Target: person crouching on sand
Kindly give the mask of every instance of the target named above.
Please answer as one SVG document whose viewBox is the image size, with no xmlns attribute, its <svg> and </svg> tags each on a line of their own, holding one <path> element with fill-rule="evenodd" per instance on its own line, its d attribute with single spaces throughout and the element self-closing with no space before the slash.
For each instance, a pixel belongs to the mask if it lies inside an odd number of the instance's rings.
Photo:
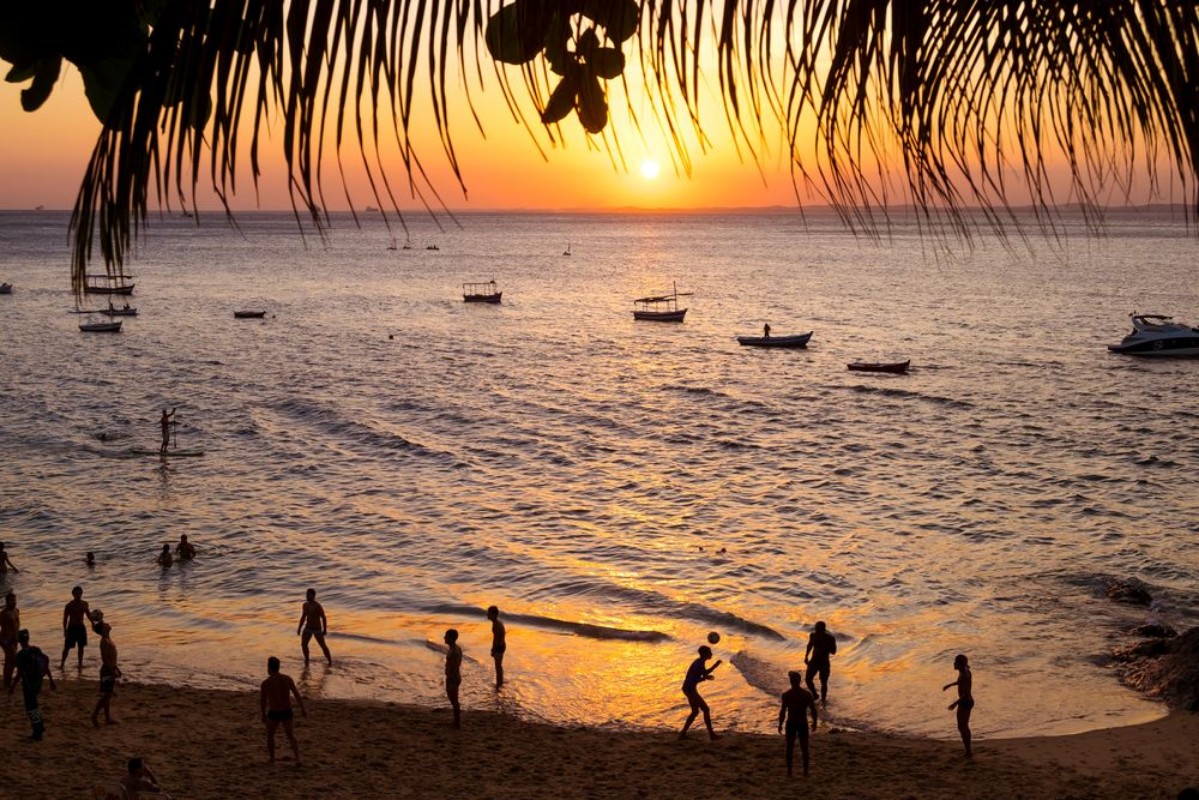
<svg viewBox="0 0 1199 800">
<path fill-rule="evenodd" d="M 949 705 L 948 710 L 957 710 L 957 726 L 964 745 L 965 754 L 968 758 L 972 756 L 971 739 L 972 735 L 969 725 L 972 710 L 975 704 L 972 694 L 972 674 L 969 668 L 967 656 L 959 653 L 955 658 L 953 665 L 959 674 L 958 681 L 944 685 L 942 692 L 954 686 L 958 686 L 958 699 Z"/>
<path fill-rule="evenodd" d="M 786 724 L 786 764 L 788 777 L 792 777 L 794 748 L 796 737 L 800 742 L 804 776 L 809 776 L 809 735 L 805 717 L 808 711 L 811 716 L 811 731 L 815 732 L 818 721 L 815 699 L 811 693 L 802 687 L 802 677 L 799 672 L 791 671 L 788 675 L 791 688 L 782 694 L 778 725 L 778 732 L 783 733 Z"/>
<path fill-rule="evenodd" d="M 280 673 L 280 660 L 272 655 L 267 662 L 268 676 L 262 683 L 260 689 L 260 708 L 263 722 L 266 726 L 268 755 L 270 763 L 275 762 L 275 735 L 277 728 L 281 723 L 293 752 L 296 765 L 300 765 L 300 754 L 293 728 L 294 713 L 291 702 L 291 696 L 295 697 L 302 716 L 306 717 L 306 711 L 303 700 L 292 678 L 285 674 Z"/>
<path fill-rule="evenodd" d="M 127 773 L 119 782 L 122 792 L 122 798 L 129 798 L 129 800 L 138 800 L 142 794 L 150 794 L 165 800 L 170 800 L 169 796 L 163 793 L 157 779 L 142 758 L 134 757 L 127 762 Z"/>
<path fill-rule="evenodd" d="M 447 649 L 445 667 L 445 683 L 447 696 L 451 704 L 453 715 L 453 726 L 456 730 L 461 727 L 459 693 L 461 681 L 461 666 L 463 658 L 462 648 L 456 643 L 460 635 L 456 629 L 448 629 L 443 636 Z"/>
<path fill-rule="evenodd" d="M 713 679 L 711 673 L 723 662 L 718 660 L 710 667 L 705 667 L 706 663 L 712 656 L 712 651 L 708 646 L 704 645 L 698 648 L 698 657 L 690 666 L 686 674 L 682 690 L 690 705 L 690 713 L 685 722 L 679 738 L 685 738 L 697 715 L 702 712 L 705 725 L 709 734 L 710 739 L 715 740 L 719 738 L 713 729 L 709 707 L 698 691 L 698 686 L 701 682 Z"/>
<path fill-rule="evenodd" d="M 110 704 L 115 691 L 116 681 L 122 674 L 117 664 L 117 649 L 111 637 L 111 624 L 104 622 L 103 613 L 99 610 L 93 611 L 94 629 L 101 637 L 99 646 L 102 662 L 100 669 L 99 698 L 91 716 L 92 726 L 99 727 L 98 715 L 103 711 L 105 724 L 116 724 L 110 714 Z"/>
</svg>

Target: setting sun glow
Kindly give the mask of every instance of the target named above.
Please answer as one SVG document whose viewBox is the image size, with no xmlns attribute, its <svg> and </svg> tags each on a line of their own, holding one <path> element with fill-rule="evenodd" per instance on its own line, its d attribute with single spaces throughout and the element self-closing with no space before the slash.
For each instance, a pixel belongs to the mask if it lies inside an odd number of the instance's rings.
<svg viewBox="0 0 1199 800">
<path fill-rule="evenodd" d="M 660 173 L 660 166 L 656 160 L 648 159 L 642 162 L 640 166 L 640 173 L 643 178 L 647 180 L 652 180 L 657 178 Z"/>
</svg>

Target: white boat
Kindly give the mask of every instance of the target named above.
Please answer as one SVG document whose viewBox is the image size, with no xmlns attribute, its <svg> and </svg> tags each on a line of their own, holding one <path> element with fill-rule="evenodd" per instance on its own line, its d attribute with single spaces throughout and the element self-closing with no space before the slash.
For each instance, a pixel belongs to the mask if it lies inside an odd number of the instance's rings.
<svg viewBox="0 0 1199 800">
<path fill-rule="evenodd" d="M 1109 351 L 1128 355 L 1170 357 L 1192 357 L 1199 356 L 1199 329 L 1183 324 L 1173 322 L 1173 317 L 1157 314 L 1138 314 L 1134 312 L 1129 316 L 1134 330 L 1126 336 L 1120 344 L 1108 346 Z"/>
</svg>

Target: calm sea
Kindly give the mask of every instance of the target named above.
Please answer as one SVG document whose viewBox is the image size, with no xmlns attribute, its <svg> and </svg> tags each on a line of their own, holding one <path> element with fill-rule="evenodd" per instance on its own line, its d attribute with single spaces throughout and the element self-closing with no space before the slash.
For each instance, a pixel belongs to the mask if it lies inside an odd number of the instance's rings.
<svg viewBox="0 0 1199 800">
<path fill-rule="evenodd" d="M 441 656 L 430 647 L 451 626 L 463 632 L 466 704 L 566 723 L 675 727 L 686 713 L 679 685 L 696 646 L 716 630 L 723 665 L 706 689 L 719 728 L 771 730 L 786 671 L 801 666 L 808 630 L 820 618 L 839 638 L 828 715 L 843 726 L 954 736 L 947 684 L 954 653 L 969 653 L 976 675 L 976 731 L 986 736 L 1064 732 L 1142 721 L 1165 710 L 1121 686 L 1104 658 L 1128 626 L 1159 618 L 1186 627 L 1199 617 L 1198 361 L 1145 361 L 1109 354 L 1133 309 L 1199 322 L 1196 240 L 1178 215 L 1133 211 L 1112 216 L 1103 239 L 1072 228 L 1057 242 L 984 240 L 944 253 L 901 220 L 883 243 L 856 239 L 823 215 L 468 215 L 447 231 L 416 217 L 411 250 L 391 250 L 382 224 L 338 218 L 330 241 L 302 241 L 289 214 L 241 214 L 233 231 L 216 216 L 158 221 L 132 265 L 139 313 L 118 336 L 79 333 L 68 286 L 65 214 L 0 213 L 0 277 L 17 288 L 0 302 L 0 533 L 21 573 L 7 576 L 36 642 L 57 653 L 61 608 L 76 583 L 113 624 L 127 676 L 142 681 L 253 687 L 273 653 L 301 677 L 296 625 L 305 588 L 315 587 L 329 614 L 336 666 L 302 672 L 309 694 L 441 704 Z M 633 322 L 631 298 L 677 285 L 690 309 L 683 325 Z M 498 697 L 490 688 L 489 630 L 481 610 L 496 603 L 509 621 L 508 686 Z M 177 446 L 207 451 L 201 459 L 130 457 L 129 447 L 156 447 L 162 407 L 178 408 Z M 768 321 L 776 335 L 815 331 L 807 351 L 761 351 L 736 345 Z M 1110 579 L 1143 580 L 1156 599 L 1152 608 L 1118 604 L 1103 594 Z M 153 563 L 159 548 L 187 533 L 200 558 L 165 571 Z M 464 305 L 460 284 L 495 279 L 505 293 L 502 306 Z M 907 377 L 848 373 L 848 360 L 912 359 Z M 233 320 L 241 308 L 267 309 L 267 320 Z"/>
</svg>

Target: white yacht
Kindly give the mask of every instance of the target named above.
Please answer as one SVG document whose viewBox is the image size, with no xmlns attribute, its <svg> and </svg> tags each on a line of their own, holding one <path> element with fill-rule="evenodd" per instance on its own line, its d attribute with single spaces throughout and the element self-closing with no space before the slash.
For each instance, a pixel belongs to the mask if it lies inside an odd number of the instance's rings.
<svg viewBox="0 0 1199 800">
<path fill-rule="evenodd" d="M 1173 322 L 1173 317 L 1156 314 L 1138 314 L 1134 311 L 1130 316 L 1134 330 L 1124 338 L 1120 344 L 1107 346 L 1111 352 L 1133 355 L 1148 356 L 1190 357 L 1199 356 L 1199 329 L 1183 324 Z"/>
</svg>

